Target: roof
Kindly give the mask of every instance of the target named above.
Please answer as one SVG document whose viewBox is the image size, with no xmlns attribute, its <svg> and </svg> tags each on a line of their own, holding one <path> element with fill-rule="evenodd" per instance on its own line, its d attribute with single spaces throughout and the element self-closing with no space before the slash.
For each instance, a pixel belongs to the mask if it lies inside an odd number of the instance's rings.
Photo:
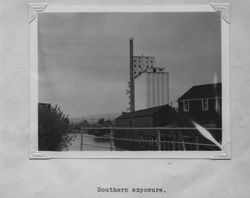
<svg viewBox="0 0 250 198">
<path fill-rule="evenodd" d="M 154 116 L 157 113 L 161 111 L 164 111 L 168 113 L 168 115 L 172 117 L 177 122 L 178 126 L 192 127 L 193 126 L 191 123 L 189 118 L 184 114 L 180 112 L 176 112 L 173 108 L 168 105 L 161 105 L 163 106 L 159 106 L 150 108 L 137 111 L 126 113 L 124 113 L 115 120 L 117 120 L 128 119 L 142 117 Z M 164 125 L 163 125 L 161 126 L 166 126 Z"/>
<path fill-rule="evenodd" d="M 214 84 L 207 84 L 194 86 L 190 89 L 183 95 L 179 98 L 177 99 L 180 100 L 192 99 L 203 98 L 210 98 L 221 97 L 221 83 L 216 83 Z"/>
<path fill-rule="evenodd" d="M 158 112 L 158 111 L 163 110 L 163 109 L 168 110 L 172 112 L 175 111 L 168 105 L 161 105 L 163 106 L 159 106 L 146 109 L 135 111 L 127 113 L 123 113 L 122 115 L 115 119 L 124 119 L 138 117 L 142 117 L 151 116 Z"/>
</svg>

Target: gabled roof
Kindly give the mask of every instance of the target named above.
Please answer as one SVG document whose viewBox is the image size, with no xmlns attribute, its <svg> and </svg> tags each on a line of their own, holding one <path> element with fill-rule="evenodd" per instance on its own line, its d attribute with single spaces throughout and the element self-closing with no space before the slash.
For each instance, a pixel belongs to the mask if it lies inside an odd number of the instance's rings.
<svg viewBox="0 0 250 198">
<path fill-rule="evenodd" d="M 190 89 L 183 95 L 179 98 L 177 99 L 180 100 L 194 99 L 201 98 L 210 98 L 221 97 L 221 83 L 216 83 L 214 84 L 207 84 L 194 86 Z"/>
<path fill-rule="evenodd" d="M 123 113 L 122 115 L 115 119 L 124 119 L 138 117 L 144 117 L 151 116 L 160 111 L 161 110 L 167 110 L 171 112 L 175 112 L 174 111 L 169 105 L 161 105 L 163 106 L 159 106 L 146 109 L 136 111 L 127 113 Z"/>
</svg>

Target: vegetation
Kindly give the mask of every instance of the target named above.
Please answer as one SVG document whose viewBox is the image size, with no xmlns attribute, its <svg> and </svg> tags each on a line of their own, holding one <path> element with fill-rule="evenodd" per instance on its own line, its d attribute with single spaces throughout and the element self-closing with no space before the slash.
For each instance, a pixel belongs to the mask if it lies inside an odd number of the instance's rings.
<svg viewBox="0 0 250 198">
<path fill-rule="evenodd" d="M 104 125 L 105 120 L 102 118 L 98 120 L 97 124 L 102 125 L 100 126 Z"/>
<path fill-rule="evenodd" d="M 39 150 L 56 151 L 60 151 L 67 147 L 70 142 L 71 138 L 69 137 L 67 133 L 69 128 L 70 128 L 70 122 L 67 115 L 66 117 L 63 112 L 60 108 L 59 106 L 52 107 L 50 104 L 39 103 L 38 108 L 38 128 Z"/>
</svg>

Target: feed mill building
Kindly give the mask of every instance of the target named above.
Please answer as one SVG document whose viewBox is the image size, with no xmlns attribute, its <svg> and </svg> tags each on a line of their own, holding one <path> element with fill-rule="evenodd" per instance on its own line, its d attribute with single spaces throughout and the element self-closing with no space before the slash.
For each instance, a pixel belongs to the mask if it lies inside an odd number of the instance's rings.
<svg viewBox="0 0 250 198">
<path fill-rule="evenodd" d="M 155 57 L 149 56 L 134 56 L 133 51 L 133 39 L 130 39 L 130 79 L 128 92 L 130 100 L 130 112 L 124 113 L 116 119 L 116 126 L 125 129 L 114 130 L 114 136 L 115 138 L 114 143 L 117 148 L 125 150 L 157 150 L 156 141 L 157 138 L 155 127 L 169 127 L 172 129 L 162 129 L 160 137 L 161 141 L 165 141 L 165 143 L 161 144 L 161 150 L 218 150 L 218 147 L 203 146 L 197 145 L 200 143 L 212 144 L 208 140 L 203 137 L 196 129 L 184 130 L 179 129 L 179 127 L 193 127 L 192 123 L 188 116 L 183 112 L 176 112 L 173 108 L 169 106 L 169 74 L 165 70 L 165 68 L 157 67 Z M 185 146 L 184 142 L 189 142 Z M 145 129 L 139 129 L 140 127 Z M 155 129 L 151 129 L 153 126 Z"/>
<path fill-rule="evenodd" d="M 146 109 L 149 108 L 169 104 L 169 74 L 166 70 L 166 68 L 158 67 L 156 65 L 156 61 L 155 57 L 149 56 L 134 56 L 133 43 L 133 39 L 130 39 L 130 73 L 129 92 L 128 90 L 130 101 L 130 111 L 132 112 L 136 110 Z"/>
</svg>

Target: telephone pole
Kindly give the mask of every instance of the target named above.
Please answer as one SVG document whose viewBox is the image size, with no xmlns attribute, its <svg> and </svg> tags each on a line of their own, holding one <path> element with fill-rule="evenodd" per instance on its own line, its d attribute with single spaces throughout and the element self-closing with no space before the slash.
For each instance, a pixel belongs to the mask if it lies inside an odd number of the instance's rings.
<svg viewBox="0 0 250 198">
<path fill-rule="evenodd" d="M 133 55 L 133 38 L 131 38 L 129 39 L 130 55 L 130 74 L 129 91 L 129 95 L 130 103 L 129 101 L 130 107 L 130 112 L 136 111 L 135 110 L 135 89 L 134 76 Z"/>
</svg>

